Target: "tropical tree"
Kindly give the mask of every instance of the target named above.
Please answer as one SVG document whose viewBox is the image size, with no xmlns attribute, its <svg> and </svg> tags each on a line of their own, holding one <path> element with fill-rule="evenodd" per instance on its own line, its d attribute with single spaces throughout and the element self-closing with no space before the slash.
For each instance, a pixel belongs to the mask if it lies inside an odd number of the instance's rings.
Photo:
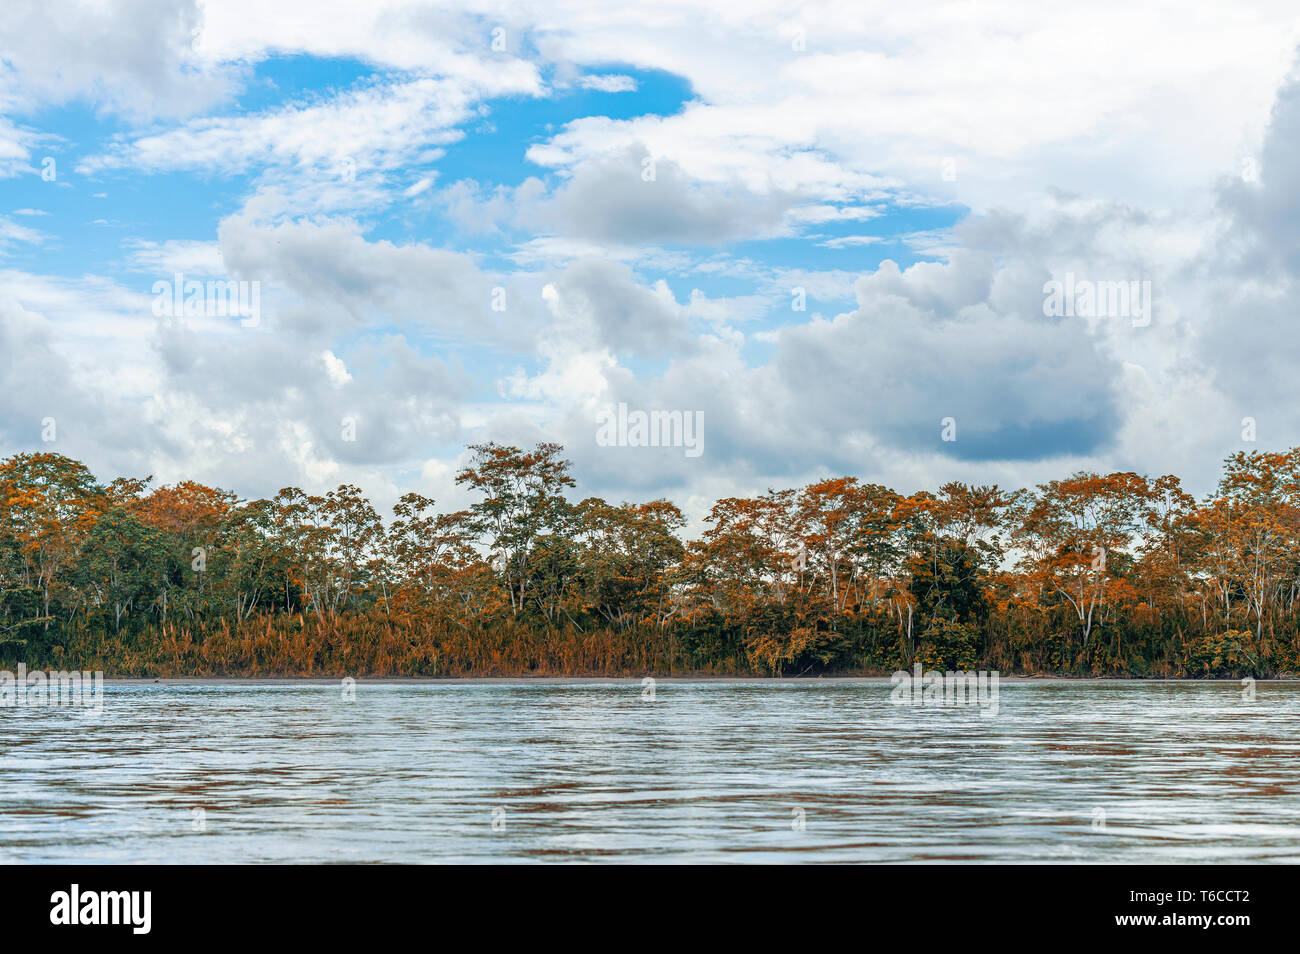
<svg viewBox="0 0 1300 954">
<path fill-rule="evenodd" d="M 576 484 L 570 474 L 570 463 L 562 457 L 563 447 L 553 443 L 539 443 L 532 452 L 491 442 L 470 446 L 470 463 L 457 475 L 456 482 L 480 493 L 483 497 L 472 506 L 465 520 L 465 526 L 492 554 L 509 595 L 513 612 L 517 614 L 524 608 L 531 576 L 530 556 L 542 534 L 567 532 L 571 511 L 563 492 Z"/>
</svg>

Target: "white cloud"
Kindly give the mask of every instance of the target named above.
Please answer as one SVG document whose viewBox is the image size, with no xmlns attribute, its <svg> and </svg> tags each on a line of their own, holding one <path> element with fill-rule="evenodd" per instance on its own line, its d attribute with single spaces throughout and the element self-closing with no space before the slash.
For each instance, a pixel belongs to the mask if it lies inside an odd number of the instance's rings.
<svg viewBox="0 0 1300 954">
<path fill-rule="evenodd" d="M 880 175 L 981 208 L 1022 207 L 1053 186 L 1115 198 L 1171 204 L 1247 154 L 1262 132 L 1274 90 L 1288 67 L 1300 33 L 1289 2 L 1201 4 L 1197 17 L 1179 17 L 1173 8 L 1112 2 L 1077 8 L 1034 7 L 1015 2 L 909 7 L 884 2 L 807 4 L 795 12 L 782 3 L 751 5 L 737 13 L 670 1 L 604 18 L 589 8 L 569 4 L 544 48 L 554 58 L 593 65 L 615 48 L 624 62 L 676 72 L 688 79 L 699 98 L 678 116 L 578 120 L 530 153 L 536 160 L 564 168 L 636 143 L 673 160 L 690 176 L 712 181 L 737 179 L 756 192 L 772 187 L 834 199 L 866 190 Z M 791 48 L 796 29 L 803 32 L 803 52 Z M 945 178 L 945 159 L 954 159 L 955 179 Z"/>
<path fill-rule="evenodd" d="M 592 74 L 580 77 L 579 84 L 582 88 L 610 93 L 625 92 L 634 92 L 639 87 L 634 77 L 618 74 Z"/>
<path fill-rule="evenodd" d="M 975 17 L 968 6 L 759 2 L 739 9 L 674 0 L 615 8 L 590 2 L 456 3 L 123 0 L 118 5 L 22 0 L 0 26 L 0 176 L 31 175 L 43 148 L 69 142 L 37 128 L 47 106 L 79 102 L 128 124 L 110 141 L 86 142 L 77 173 L 129 183 L 136 174 L 248 178 L 238 211 L 167 238 L 165 222 L 130 223 L 122 255 L 130 280 L 1 272 L 0 429 L 9 446 L 31 446 L 41 416 L 67 421 L 68 449 L 101 468 L 210 480 L 256 494 L 290 483 L 354 480 L 382 497 L 411 472 L 445 486 L 462 442 L 474 436 L 565 441 L 587 487 L 613 496 L 670 493 L 691 505 L 845 469 L 907 490 L 952 478 L 1020 484 L 1090 466 L 1182 472 L 1204 490 L 1247 413 L 1260 419 L 1261 441 L 1292 441 L 1300 422 L 1289 398 L 1297 355 L 1291 310 L 1300 269 L 1297 82 L 1282 83 L 1298 42 L 1292 3 L 1139 5 L 1108 0 L 1073 10 L 988 0 Z M 491 122 L 498 97 L 539 97 L 575 87 L 619 94 L 620 109 L 651 84 L 607 71 L 612 63 L 679 76 L 692 98 L 677 115 L 586 116 L 491 146 L 546 170 L 521 182 L 445 178 L 439 164 L 470 129 Z M 261 281 L 263 326 L 155 320 L 141 272 L 166 277 L 175 271 Z M 618 401 L 706 413 L 706 456 L 610 452 L 594 445 L 594 407 Z M 1158 303 L 1151 327 L 1041 316 L 1042 281 L 1069 271 L 1102 279 L 1151 279 Z M 297 54 L 354 60 L 374 72 L 356 84 L 289 97 L 246 114 L 233 105 L 260 62 Z M 938 262 L 853 270 L 897 214 L 951 203 L 975 209 L 961 226 L 902 235 L 905 246 Z M 0 216 L 0 249 L 12 260 L 60 239 L 19 220 L 31 207 Z M 759 254 L 757 239 L 806 237 L 809 255 Z M 944 416 L 957 418 L 957 443 L 938 440 Z M 1241 182 L 1242 160 L 1259 160 L 1259 182 Z M 807 293 L 808 312 L 790 310 L 797 289 Z M 341 419 L 357 423 L 357 441 L 341 437 Z"/>
<path fill-rule="evenodd" d="M 348 371 L 344 362 L 331 351 L 327 350 L 322 353 L 322 357 L 330 383 L 339 388 L 352 381 L 352 376 Z"/>
<path fill-rule="evenodd" d="M 79 162 L 78 171 L 91 175 L 128 166 L 152 173 L 182 169 L 211 170 L 228 176 L 268 168 L 284 171 L 311 171 L 315 176 L 349 184 L 374 172 L 389 172 L 437 157 L 440 147 L 461 138 L 457 126 L 470 117 L 479 98 L 508 94 L 533 94 L 539 90 L 535 69 L 529 64 L 514 60 L 480 87 L 442 79 L 424 78 L 366 86 L 318 103 L 300 103 L 255 114 L 196 118 L 174 129 L 137 137 L 125 137 L 110 150 Z"/>
<path fill-rule="evenodd" d="M 41 104 L 59 104 L 80 100 L 139 119 L 194 114 L 230 98 L 243 72 L 238 62 L 208 62 L 194 49 L 195 36 L 203 34 L 204 10 L 198 0 L 115 0 L 114 4 L 82 0 L 10 0 L 0 20 L 0 46 L 6 51 L 0 69 L 0 103 L 7 109 L 29 110 Z M 5 155 L 3 127 L 0 123 L 0 160 Z"/>
<path fill-rule="evenodd" d="M 41 244 L 45 238 L 42 232 L 14 221 L 4 216 L 0 216 L 0 254 L 2 254 L 5 248 L 12 243 L 22 243 L 32 245 Z"/>
<path fill-rule="evenodd" d="M 174 272 L 189 273 L 196 276 L 221 275 L 225 273 L 225 267 L 219 243 L 190 240 L 170 240 L 162 242 L 143 240 L 136 240 L 129 243 L 131 263 L 138 269 L 150 271 L 170 277 Z"/>
</svg>

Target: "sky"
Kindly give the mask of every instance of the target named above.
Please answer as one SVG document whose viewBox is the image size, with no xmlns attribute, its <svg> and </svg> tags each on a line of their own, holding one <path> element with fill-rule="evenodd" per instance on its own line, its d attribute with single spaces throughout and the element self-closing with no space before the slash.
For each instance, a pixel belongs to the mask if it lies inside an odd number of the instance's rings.
<svg viewBox="0 0 1300 954">
<path fill-rule="evenodd" d="M 696 526 L 715 500 L 847 474 L 908 493 L 956 480 L 1021 488 L 1083 470 L 1178 474 L 1197 496 L 1212 490 L 1225 455 L 1300 445 L 1296 287 L 1300 274 L 1300 8 L 1289 2 L 1095 2 L 1069 9 L 1034 2 L 609 4 L 572 0 L 502 3 L 8 0 L 0 28 L 0 455 L 49 450 L 82 460 L 101 478 L 152 475 L 157 486 L 191 478 L 252 498 L 356 483 L 384 508 L 412 489 L 456 510 L 468 502 L 454 479 L 472 442 L 564 444 L 582 495 L 621 500 L 673 499 Z M 698 446 L 646 446 L 634 428 L 611 441 L 600 426 L 617 407 L 699 420 Z M 1132 302 L 1051 313 L 1051 286 L 1132 289 Z M 213 297 L 225 288 L 243 296 L 234 312 Z"/>
</svg>

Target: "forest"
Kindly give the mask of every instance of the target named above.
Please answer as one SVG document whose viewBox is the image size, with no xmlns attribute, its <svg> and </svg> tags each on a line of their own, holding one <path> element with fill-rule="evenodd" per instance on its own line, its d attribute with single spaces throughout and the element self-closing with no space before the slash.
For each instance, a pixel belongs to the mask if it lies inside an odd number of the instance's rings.
<svg viewBox="0 0 1300 954">
<path fill-rule="evenodd" d="M 345 484 L 319 497 L 289 486 L 270 499 L 243 500 L 232 492 L 189 481 L 154 488 L 152 478 L 99 481 L 82 463 L 54 453 L 21 453 L 0 462 L 0 667 L 101 669 L 111 676 L 255 676 L 764 675 L 883 674 L 910 667 L 1101 677 L 1267 677 L 1300 672 L 1300 453 L 1237 452 L 1226 460 L 1216 491 L 1199 502 L 1172 476 L 1079 473 L 1022 491 L 954 483 L 908 495 L 849 476 L 715 502 L 699 539 L 682 539 L 686 519 L 669 500 L 615 503 L 579 495 L 562 447 L 544 442 L 530 450 L 488 442 L 473 446 L 456 481 L 473 495 L 468 510 L 441 513 L 433 499 L 407 492 L 384 518 L 357 487 Z"/>
</svg>

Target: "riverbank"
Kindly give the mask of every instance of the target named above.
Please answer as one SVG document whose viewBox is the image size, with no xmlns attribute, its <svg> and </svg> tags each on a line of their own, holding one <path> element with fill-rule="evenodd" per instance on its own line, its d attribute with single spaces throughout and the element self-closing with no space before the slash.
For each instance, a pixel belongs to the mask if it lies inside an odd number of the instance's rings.
<svg viewBox="0 0 1300 954">
<path fill-rule="evenodd" d="M 1300 649 L 1288 642 L 1236 633 L 1207 640 L 1177 635 L 1139 640 L 1129 634 L 1095 638 L 1085 645 L 1065 634 L 1053 634 L 1034 650 L 995 632 L 935 633 L 909 640 L 879 621 L 851 615 L 838 620 L 843 630 L 796 629 L 782 636 L 783 621 L 757 617 L 727 622 L 713 617 L 661 627 L 648 624 L 626 629 L 579 630 L 571 625 L 544 626 L 528 619 L 484 619 L 472 630 L 440 617 L 432 623 L 399 623 L 379 613 L 323 619 L 291 615 L 253 617 L 237 625 L 173 624 L 114 632 L 76 623 L 43 633 L 39 639 L 0 643 L 0 668 L 99 670 L 113 678 L 236 679 L 515 679 L 638 679 L 644 676 L 706 680 L 764 678 L 884 678 L 920 664 L 928 671 L 986 671 L 1029 678 L 1168 679 L 1271 677 L 1300 672 Z"/>
<path fill-rule="evenodd" d="M 653 678 L 656 685 L 695 684 L 807 685 L 812 684 L 863 685 L 889 685 L 893 681 L 887 676 L 832 675 L 805 677 L 723 676 L 695 675 L 607 677 L 562 676 L 420 677 L 360 677 L 353 680 L 359 685 L 640 685 L 647 678 Z M 295 686 L 311 685 L 336 686 L 345 678 L 264 676 L 260 677 L 145 677 L 105 678 L 105 686 L 122 685 L 214 686 L 229 685 Z M 1238 679 L 1211 679 L 1115 677 L 1085 677 L 1022 675 L 999 675 L 999 682 L 1004 685 L 1057 683 L 1076 685 L 1126 683 L 1241 684 Z M 1300 676 L 1282 675 L 1255 681 L 1260 682 L 1281 682 L 1300 681 Z"/>
</svg>

